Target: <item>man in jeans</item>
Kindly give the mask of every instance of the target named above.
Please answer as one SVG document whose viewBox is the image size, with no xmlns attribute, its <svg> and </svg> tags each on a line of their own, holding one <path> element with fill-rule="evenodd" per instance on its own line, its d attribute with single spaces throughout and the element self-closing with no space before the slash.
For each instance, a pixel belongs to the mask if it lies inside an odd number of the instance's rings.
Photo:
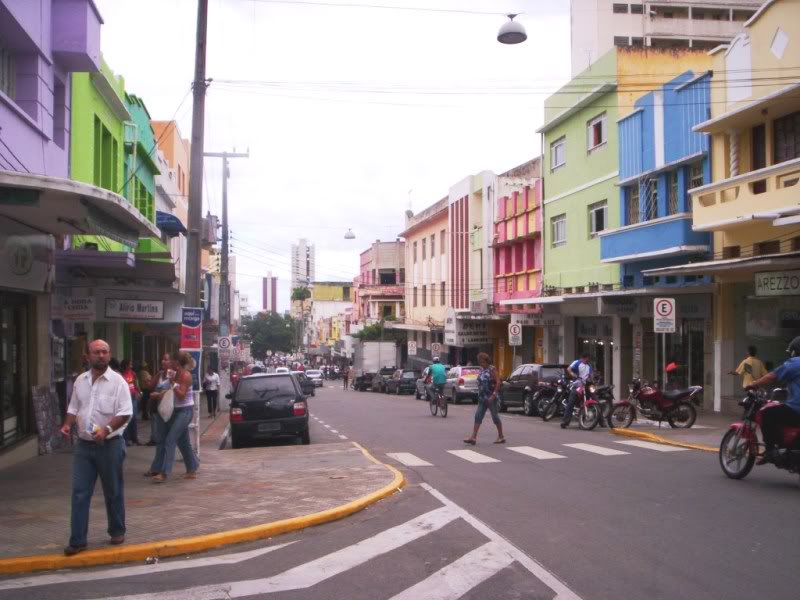
<svg viewBox="0 0 800 600">
<path fill-rule="evenodd" d="M 109 368 L 110 348 L 104 340 L 94 340 L 89 346 L 88 356 L 91 369 L 79 376 L 75 381 L 66 417 L 60 433 L 70 437 L 72 425 L 77 424 L 79 440 L 73 452 L 73 464 L 71 514 L 71 533 L 69 544 L 64 550 L 65 555 L 72 556 L 86 549 L 91 500 L 98 475 L 101 481 L 106 507 L 110 544 L 117 545 L 123 543 L 126 530 L 123 485 L 123 465 L 126 454 L 126 447 L 122 434 L 132 414 L 132 402 L 128 385 L 121 375 Z"/>
<path fill-rule="evenodd" d="M 563 430 L 568 427 L 572 419 L 574 406 L 577 399 L 577 389 L 585 385 L 592 375 L 593 371 L 591 364 L 589 365 L 590 355 L 585 353 L 580 358 L 571 363 L 567 369 L 567 374 L 574 380 L 570 386 L 570 392 L 560 426 Z"/>
</svg>

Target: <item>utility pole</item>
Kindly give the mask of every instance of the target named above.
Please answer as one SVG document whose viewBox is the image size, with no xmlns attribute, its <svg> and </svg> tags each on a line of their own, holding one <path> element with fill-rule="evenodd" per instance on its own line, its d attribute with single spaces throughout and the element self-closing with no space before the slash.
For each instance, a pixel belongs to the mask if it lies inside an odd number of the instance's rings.
<svg viewBox="0 0 800 600">
<path fill-rule="evenodd" d="M 206 48 L 208 0 L 198 0 L 195 60 L 195 74 L 193 84 L 193 102 L 188 210 L 187 264 L 186 271 L 186 304 L 191 307 L 200 307 L 201 273 L 201 239 L 204 130 L 205 100 L 207 83 L 206 78 Z"/>
<path fill-rule="evenodd" d="M 233 158 L 249 158 L 249 149 L 247 153 L 211 152 L 204 152 L 203 156 L 208 157 L 223 158 L 222 182 L 223 186 L 222 197 L 222 251 L 220 275 L 219 320 L 219 332 L 222 337 L 230 335 L 230 297 L 229 274 L 229 239 L 227 185 L 229 174 L 228 159 Z"/>
</svg>

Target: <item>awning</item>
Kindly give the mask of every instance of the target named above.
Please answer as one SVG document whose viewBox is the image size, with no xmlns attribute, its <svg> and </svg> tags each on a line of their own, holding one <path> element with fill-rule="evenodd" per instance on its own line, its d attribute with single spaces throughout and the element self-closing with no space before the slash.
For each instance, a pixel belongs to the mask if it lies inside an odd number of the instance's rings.
<svg viewBox="0 0 800 600">
<path fill-rule="evenodd" d="M 716 260 L 693 263 L 678 266 L 653 269 L 642 271 L 645 276 L 683 275 L 699 275 L 723 272 L 743 271 L 750 272 L 756 269 L 776 267 L 784 268 L 800 266 L 800 252 L 792 252 L 788 253 Z"/>
<path fill-rule="evenodd" d="M 509 299 L 500 301 L 499 304 L 502 306 L 535 305 L 544 304 L 552 304 L 561 303 L 565 300 L 563 296 L 539 296 L 537 297 Z"/>
<path fill-rule="evenodd" d="M 168 236 L 172 236 L 180 234 L 187 234 L 187 229 L 176 215 L 161 211 L 156 211 L 156 223 L 159 229 Z"/>
<path fill-rule="evenodd" d="M 401 323 L 385 322 L 385 329 L 391 329 L 411 331 L 420 331 L 422 332 L 439 331 L 443 330 L 443 326 L 437 327 L 431 327 L 426 325 L 416 324 Z"/>
<path fill-rule="evenodd" d="M 763 111 L 768 111 L 771 119 L 785 115 L 797 110 L 797 93 L 800 89 L 800 83 L 793 83 L 787 86 L 769 94 L 757 98 L 737 108 L 716 117 L 700 123 L 693 127 L 693 131 L 713 134 L 725 132 L 734 129 L 746 129 L 763 121 Z"/>
<path fill-rule="evenodd" d="M 122 196 L 101 188 L 72 180 L 26 173 L 0 172 L 0 215 L 27 226 L 42 233 L 57 235 L 86 234 L 104 236 L 131 247 L 136 246 L 138 237 L 160 237 L 160 231 Z"/>
<path fill-rule="evenodd" d="M 173 283 L 176 278 L 176 268 L 173 262 L 161 260 L 146 260 L 132 253 L 89 250 L 70 249 L 56 251 L 56 265 L 79 270 L 81 274 L 93 278 L 123 280 L 143 280 L 167 283 Z"/>
</svg>

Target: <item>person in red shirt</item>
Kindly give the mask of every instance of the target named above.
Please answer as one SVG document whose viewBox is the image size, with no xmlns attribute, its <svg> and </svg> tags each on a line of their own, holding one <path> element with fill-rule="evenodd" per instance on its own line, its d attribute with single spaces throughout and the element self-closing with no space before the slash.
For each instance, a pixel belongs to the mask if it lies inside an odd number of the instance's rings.
<svg viewBox="0 0 800 600">
<path fill-rule="evenodd" d="M 130 359 L 124 359 L 120 364 L 120 371 L 123 378 L 128 385 L 131 396 L 133 412 L 127 427 L 123 433 L 127 445 L 141 445 L 138 436 L 137 416 L 139 412 L 139 401 L 141 394 L 139 387 L 136 372 L 133 370 Z"/>
</svg>

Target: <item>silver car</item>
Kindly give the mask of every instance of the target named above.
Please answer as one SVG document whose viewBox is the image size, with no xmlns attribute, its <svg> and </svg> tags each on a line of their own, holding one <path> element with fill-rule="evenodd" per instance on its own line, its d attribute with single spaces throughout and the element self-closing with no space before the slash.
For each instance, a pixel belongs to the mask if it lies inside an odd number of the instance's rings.
<svg viewBox="0 0 800 600">
<path fill-rule="evenodd" d="M 321 370 L 307 370 L 305 373 L 308 378 L 314 383 L 315 387 L 323 387 L 323 374 Z"/>
<path fill-rule="evenodd" d="M 449 401 L 458 405 L 462 400 L 470 400 L 476 404 L 478 400 L 478 376 L 480 372 L 480 367 L 464 366 L 456 366 L 449 370 L 443 392 L 444 397 Z"/>
</svg>

